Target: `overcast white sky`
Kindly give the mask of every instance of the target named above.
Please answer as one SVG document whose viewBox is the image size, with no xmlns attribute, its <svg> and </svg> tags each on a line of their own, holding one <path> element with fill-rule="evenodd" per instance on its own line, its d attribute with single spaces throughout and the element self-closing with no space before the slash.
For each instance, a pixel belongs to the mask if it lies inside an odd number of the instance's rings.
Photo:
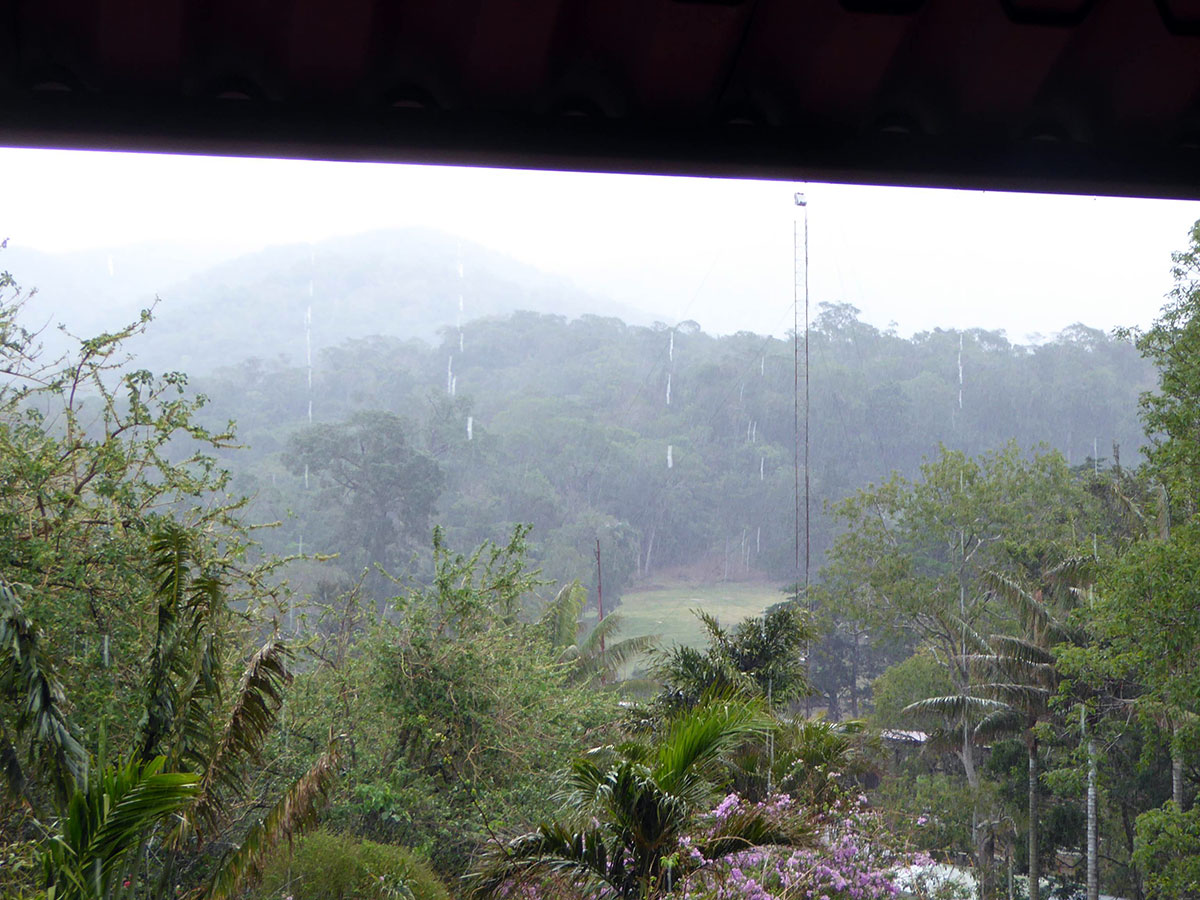
<svg viewBox="0 0 1200 900">
<path fill-rule="evenodd" d="M 1121 324 L 1145 325 L 1155 316 L 1170 285 L 1170 252 L 1185 247 L 1191 225 L 1200 217 L 1200 203 L 782 183 L 311 162 L 0 149 L 0 236 L 24 246 L 52 252 L 171 240 L 218 244 L 230 253 L 387 227 L 421 225 L 463 236 L 667 320 L 695 319 L 710 331 L 782 332 L 791 325 L 794 190 L 808 196 L 812 302 L 851 301 L 877 326 L 895 322 L 902 334 L 939 326 L 1003 328 L 1015 340 L 1053 333 L 1077 320 L 1106 330 Z"/>
</svg>

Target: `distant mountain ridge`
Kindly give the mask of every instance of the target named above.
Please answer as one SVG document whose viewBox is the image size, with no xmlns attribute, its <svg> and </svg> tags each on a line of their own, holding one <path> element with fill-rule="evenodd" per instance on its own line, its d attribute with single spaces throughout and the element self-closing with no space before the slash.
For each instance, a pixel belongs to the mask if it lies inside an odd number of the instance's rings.
<svg viewBox="0 0 1200 900">
<path fill-rule="evenodd" d="M 376 333 L 436 342 L 442 330 L 466 321 L 524 310 L 574 316 L 592 312 L 647 325 L 653 316 L 580 290 L 565 279 L 451 235 L 417 227 L 370 232 L 312 243 L 277 246 L 222 261 L 218 249 L 166 245 L 50 255 L 15 247 L 0 255 L 0 268 L 9 269 L 23 286 L 40 288 L 29 310 L 35 321 L 42 313 L 49 326 L 63 322 L 80 336 L 118 327 L 159 296 L 155 326 L 137 345 L 138 363 L 152 369 L 179 369 L 198 374 L 249 358 L 280 359 L 295 364 L 323 348 Z M 46 345 L 56 350 L 60 341 L 48 331 Z M 172 271 L 183 276 L 166 282 Z"/>
</svg>

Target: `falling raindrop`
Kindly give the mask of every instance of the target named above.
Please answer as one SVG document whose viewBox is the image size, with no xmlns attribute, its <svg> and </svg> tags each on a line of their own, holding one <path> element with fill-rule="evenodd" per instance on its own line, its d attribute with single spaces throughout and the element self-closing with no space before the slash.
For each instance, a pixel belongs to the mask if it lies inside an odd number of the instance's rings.
<svg viewBox="0 0 1200 900">
<path fill-rule="evenodd" d="M 454 380 L 453 367 L 453 357 L 451 354 L 448 359 L 447 374 L 447 392 L 453 395 L 453 384 Z"/>
<path fill-rule="evenodd" d="M 757 438 L 757 421 L 755 420 L 752 424 L 751 438 L 751 442 L 756 444 Z"/>
<path fill-rule="evenodd" d="M 309 487 L 309 469 L 307 464 L 305 464 L 304 471 L 304 484 L 306 491 Z"/>
<path fill-rule="evenodd" d="M 666 391 L 666 405 L 670 406 L 671 402 L 671 389 L 672 383 L 671 379 L 672 377 L 670 372 L 667 376 Z"/>
<path fill-rule="evenodd" d="M 963 337 L 960 332 L 959 350 L 958 355 L 958 375 L 959 379 L 958 400 L 958 406 L 960 410 L 963 408 L 963 363 L 962 359 L 963 347 Z"/>
<path fill-rule="evenodd" d="M 670 333 L 669 344 L 669 361 L 673 362 L 674 336 L 674 332 L 673 329 Z"/>
<path fill-rule="evenodd" d="M 673 446 L 668 444 L 667 451 L 667 468 L 669 469 L 673 468 Z"/>
<path fill-rule="evenodd" d="M 459 348 L 461 354 L 464 350 L 464 336 L 462 331 L 460 328 L 459 333 Z"/>
<path fill-rule="evenodd" d="M 451 396 L 456 396 L 457 377 L 455 376 L 451 379 L 450 392 Z"/>
<path fill-rule="evenodd" d="M 760 458 L 760 482 L 765 480 L 765 455 Z"/>
<path fill-rule="evenodd" d="M 108 668 L 110 664 L 109 641 L 109 635 L 105 634 L 103 637 L 103 644 L 102 655 L 104 668 Z"/>
<path fill-rule="evenodd" d="M 312 308 L 311 303 L 307 306 L 304 318 L 306 353 L 306 372 L 308 395 L 308 423 L 312 425 L 312 364 L 311 341 Z M 310 299 L 312 291 L 312 283 L 310 279 Z"/>
<path fill-rule="evenodd" d="M 469 441 L 473 440 L 473 417 L 468 415 L 466 429 L 467 427 L 467 440 Z"/>
<path fill-rule="evenodd" d="M 765 376 L 765 355 L 760 358 L 760 377 Z"/>
</svg>

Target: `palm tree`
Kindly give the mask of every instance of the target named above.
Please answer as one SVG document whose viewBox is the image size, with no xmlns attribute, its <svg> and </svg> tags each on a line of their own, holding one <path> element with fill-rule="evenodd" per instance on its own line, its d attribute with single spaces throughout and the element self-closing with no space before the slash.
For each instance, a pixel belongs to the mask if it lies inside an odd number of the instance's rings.
<svg viewBox="0 0 1200 900">
<path fill-rule="evenodd" d="M 1051 702 L 1058 692 L 1059 674 L 1052 648 L 1066 642 L 1081 644 L 1084 636 L 1056 619 L 1044 597 L 1073 583 L 1084 570 L 1081 561 L 1071 559 L 1045 572 L 1042 586 L 1031 592 L 1004 574 L 987 571 L 983 577 L 993 594 L 1005 600 L 1017 613 L 1022 632 L 1019 636 L 997 634 L 986 639 L 986 647 L 964 659 L 971 671 L 984 680 L 971 686 L 972 693 L 919 701 L 905 708 L 906 712 L 951 715 L 964 720 L 971 715 L 977 720 L 973 730 L 977 741 L 1012 735 L 1022 737 L 1028 756 L 1028 810 L 1029 900 L 1038 900 L 1040 885 L 1040 855 L 1037 838 L 1040 804 L 1038 724 L 1051 716 Z"/>
<path fill-rule="evenodd" d="M 29 776 L 13 741 L 24 740 L 28 745 L 28 755 L 49 781 L 59 804 L 65 804 L 78 786 L 87 788 L 88 758 L 67 717 L 66 699 L 52 662 L 43 648 L 40 629 L 25 615 L 15 587 L 0 575 L 0 701 L 9 701 L 12 710 L 11 719 L 0 713 L 0 761 L 9 791 L 37 810 L 39 802 L 29 786 Z"/>
<path fill-rule="evenodd" d="M 111 868 L 144 843 L 141 838 L 170 819 L 173 824 L 163 843 L 169 850 L 159 876 L 160 894 L 174 881 L 175 856 L 183 849 L 198 851 L 227 834 L 233 810 L 245 799 L 247 775 L 276 724 L 292 654 L 284 644 L 271 639 L 252 655 L 230 698 L 221 665 L 230 653 L 222 646 L 229 612 L 221 579 L 208 568 L 193 532 L 168 520 L 152 539 L 150 567 L 157 615 L 153 648 L 146 662 L 142 713 L 128 761 L 89 779 L 89 760 L 66 715 L 67 702 L 35 625 L 24 616 L 15 589 L 0 577 L 0 694 L 16 701 L 11 731 L 29 745 L 30 755 L 55 791 L 59 815 L 50 825 L 43 861 L 47 882 L 57 897 L 104 898 L 112 890 Z M 219 898 L 232 896 L 255 874 L 274 847 L 313 823 L 318 805 L 331 788 L 338 769 L 339 741 L 332 736 L 326 751 L 248 830 L 244 839 L 225 854 L 200 896 Z M 10 790 L 28 800 L 34 796 L 4 721 L 0 719 L 0 756 Z"/>
<path fill-rule="evenodd" d="M 726 629 L 711 615 L 699 610 L 695 612 L 707 633 L 708 648 L 704 651 L 678 645 L 658 653 L 651 673 L 663 686 L 658 705 L 671 709 L 685 709 L 695 705 L 711 694 L 733 692 L 749 697 L 759 696 L 775 707 L 806 694 L 809 690 L 806 649 L 814 634 L 803 610 L 796 603 L 786 602 L 771 608 L 761 616 L 745 618 L 731 629 Z"/>
<path fill-rule="evenodd" d="M 636 742 L 596 750 L 575 762 L 562 795 L 565 817 L 505 843 L 491 846 L 480 867 L 471 877 L 475 897 L 497 896 L 516 880 L 564 878 L 595 890 L 597 895 L 633 900 L 659 896 L 668 891 L 697 864 L 680 851 L 684 837 L 692 837 L 706 860 L 716 859 L 753 846 L 801 844 L 812 834 L 800 825 L 784 826 L 754 809 L 718 820 L 713 832 L 698 836 L 699 819 L 717 798 L 725 758 L 745 741 L 764 736 L 770 724 L 760 704 L 730 700 L 709 702 L 687 712 L 672 722 L 658 743 Z"/>
<path fill-rule="evenodd" d="M 841 790 L 841 779 L 846 776 L 854 777 L 867 774 L 871 767 L 863 751 L 865 725 L 860 719 L 831 722 L 826 719 L 797 717 L 778 721 L 775 725 L 769 743 L 753 742 L 743 745 L 731 757 L 735 788 L 739 794 L 749 800 L 761 799 L 780 789 L 808 808 L 816 810 L 827 809 Z"/>
<path fill-rule="evenodd" d="M 162 772 L 166 759 L 159 757 L 147 763 L 131 760 L 122 765 L 107 768 L 86 787 L 76 789 L 41 855 L 41 862 L 50 900 L 105 900 L 121 890 L 123 875 L 138 867 L 129 864 L 137 859 L 153 826 L 183 811 L 199 793 L 198 777 L 189 773 Z"/>
<path fill-rule="evenodd" d="M 277 723 L 285 689 L 292 677 L 287 667 L 293 655 L 284 643 L 270 638 L 248 660 L 222 722 L 220 715 L 226 686 L 221 669 L 228 611 L 222 579 L 206 567 L 204 556 L 192 532 L 170 521 L 163 523 L 152 542 L 151 571 L 157 583 L 157 628 L 146 679 L 146 700 L 136 746 L 143 761 L 153 752 L 166 752 L 168 764 L 200 772 L 194 795 L 181 812 L 168 844 L 176 850 L 201 847 L 224 835 L 234 808 L 246 797 L 247 775 Z M 332 734 L 324 754 L 247 830 L 244 839 L 223 855 L 209 883 L 197 893 L 202 897 L 215 898 L 234 896 L 259 870 L 277 844 L 315 823 L 317 809 L 332 787 L 340 758 L 340 743 Z M 173 881 L 175 853 L 169 855 L 159 879 L 163 889 Z"/>
<path fill-rule="evenodd" d="M 597 682 L 608 683 L 615 679 L 623 666 L 654 648 L 657 642 L 656 636 L 645 635 L 616 640 L 623 623 L 618 613 L 611 613 L 588 631 L 581 620 L 588 599 L 587 592 L 576 579 L 562 588 L 543 614 L 541 621 L 548 628 L 552 647 L 559 652 L 559 662 L 570 663 L 572 667 L 572 680 L 577 683 L 586 684 Z"/>
</svg>

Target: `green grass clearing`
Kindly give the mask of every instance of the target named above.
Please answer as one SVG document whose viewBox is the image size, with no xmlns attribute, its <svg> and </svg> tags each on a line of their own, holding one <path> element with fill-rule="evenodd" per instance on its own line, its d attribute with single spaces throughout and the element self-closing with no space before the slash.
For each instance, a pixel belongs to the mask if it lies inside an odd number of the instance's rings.
<svg viewBox="0 0 1200 900">
<path fill-rule="evenodd" d="M 768 607 L 785 599 L 777 584 L 770 583 L 722 583 L 710 585 L 655 588 L 625 593 L 617 610 L 622 618 L 621 636 L 626 637 L 645 634 L 659 635 L 661 647 L 677 644 L 701 647 L 706 645 L 705 634 L 701 624 L 692 611 L 701 609 L 717 618 L 722 625 L 731 626 L 749 616 L 759 615 Z"/>
</svg>

